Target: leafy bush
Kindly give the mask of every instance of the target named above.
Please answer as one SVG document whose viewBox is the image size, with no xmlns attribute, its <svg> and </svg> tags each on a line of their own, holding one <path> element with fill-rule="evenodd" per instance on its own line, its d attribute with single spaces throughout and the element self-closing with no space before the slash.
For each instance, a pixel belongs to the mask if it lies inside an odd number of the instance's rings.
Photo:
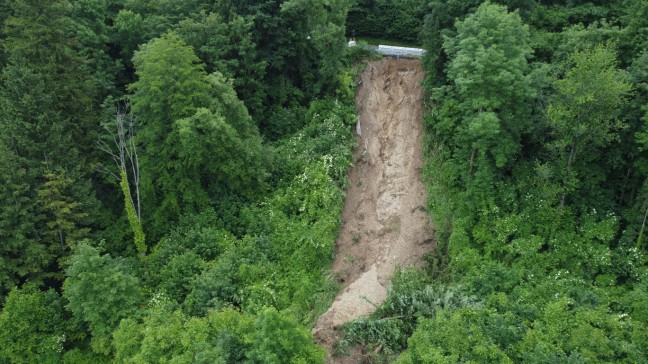
<svg viewBox="0 0 648 364">
<path fill-rule="evenodd" d="M 74 315 L 77 320 L 87 323 L 92 337 L 92 347 L 94 351 L 105 355 L 111 353 L 111 334 L 121 320 L 136 313 L 142 301 L 143 295 L 141 283 L 136 273 L 137 261 L 120 258 L 113 258 L 106 254 L 101 256 L 97 249 L 86 243 L 82 243 L 75 248 L 74 254 L 70 257 L 69 266 L 66 271 L 66 279 L 63 285 L 63 297 L 69 302 L 66 306 Z"/>
<path fill-rule="evenodd" d="M 33 285 L 27 285 L 20 289 L 15 289 L 11 291 L 0 314 L 0 361 L 9 363 L 48 362 L 54 363 L 62 361 L 63 352 L 66 342 L 67 327 L 65 314 L 63 308 L 63 300 L 52 290 L 43 292 Z"/>
<path fill-rule="evenodd" d="M 338 351 L 342 352 L 350 345 L 356 342 L 373 346 L 380 346 L 386 354 L 395 354 L 407 348 L 407 340 L 414 332 L 421 318 L 434 318 L 439 310 L 452 310 L 467 307 L 479 309 L 484 305 L 473 296 L 468 296 L 461 287 L 433 286 L 427 276 L 421 271 L 412 269 L 397 272 L 394 277 L 386 299 L 369 318 L 363 318 L 352 322 L 346 325 L 344 331 L 346 336 L 339 342 Z"/>
</svg>

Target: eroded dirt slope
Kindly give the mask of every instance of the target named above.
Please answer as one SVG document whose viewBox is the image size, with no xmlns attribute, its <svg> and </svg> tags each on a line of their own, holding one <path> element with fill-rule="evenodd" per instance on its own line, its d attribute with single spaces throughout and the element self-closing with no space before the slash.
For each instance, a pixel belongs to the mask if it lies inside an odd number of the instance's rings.
<svg viewBox="0 0 648 364">
<path fill-rule="evenodd" d="M 359 111 L 359 126 L 358 147 L 354 153 L 354 167 L 350 170 L 349 183 L 343 215 L 343 225 L 336 243 L 337 251 L 333 269 L 343 288 L 328 311 L 320 317 L 313 330 L 316 340 L 329 351 L 328 363 L 362 362 L 362 358 L 357 355 L 349 357 L 334 357 L 330 355 L 342 324 L 369 314 L 385 299 L 389 282 L 396 268 L 417 264 L 424 253 L 430 251 L 433 247 L 431 223 L 425 210 L 426 200 L 426 191 L 420 179 L 420 170 L 423 164 L 421 147 L 422 141 L 422 82 L 424 75 L 418 60 L 406 60 L 387 59 L 369 63 L 361 76 L 361 81 L 355 100 Z"/>
</svg>

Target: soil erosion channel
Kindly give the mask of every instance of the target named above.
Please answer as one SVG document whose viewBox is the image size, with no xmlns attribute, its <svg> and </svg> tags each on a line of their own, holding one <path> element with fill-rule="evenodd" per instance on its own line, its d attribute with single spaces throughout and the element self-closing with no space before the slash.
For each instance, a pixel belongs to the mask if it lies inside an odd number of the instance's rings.
<svg viewBox="0 0 648 364">
<path fill-rule="evenodd" d="M 343 225 L 336 243 L 337 254 L 333 266 L 334 273 L 343 288 L 328 311 L 320 317 L 313 330 L 316 340 L 325 347 L 329 354 L 328 363 L 353 362 L 359 358 L 330 357 L 342 324 L 370 314 L 386 297 L 388 284 L 396 268 L 417 264 L 423 254 L 433 248 L 431 223 L 425 210 L 426 200 L 426 190 L 420 179 L 420 170 L 422 166 L 422 82 L 424 75 L 418 60 L 406 60 L 386 59 L 369 63 L 362 75 L 356 98 L 359 115 L 358 146 L 354 153 L 354 166 L 351 170 L 343 215 Z"/>
</svg>

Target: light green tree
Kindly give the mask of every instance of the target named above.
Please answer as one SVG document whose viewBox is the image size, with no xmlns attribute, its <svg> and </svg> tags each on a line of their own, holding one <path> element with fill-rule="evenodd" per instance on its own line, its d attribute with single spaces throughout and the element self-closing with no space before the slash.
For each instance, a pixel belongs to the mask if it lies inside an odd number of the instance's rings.
<svg viewBox="0 0 648 364">
<path fill-rule="evenodd" d="M 290 363 L 324 363 L 325 354 L 322 349 L 313 344 L 311 334 L 305 329 L 297 326 L 296 323 L 274 308 L 268 308 L 259 314 L 256 323 L 256 328 L 255 332 L 247 336 L 246 340 L 250 346 L 250 351 L 246 354 L 251 363 L 267 363 L 271 364 Z"/>
<path fill-rule="evenodd" d="M 448 70 L 448 78 L 452 80 L 456 93 L 460 118 L 452 128 L 456 127 L 455 146 L 460 154 L 468 158 L 468 168 L 471 172 L 478 156 L 492 160 L 497 167 L 504 167 L 520 149 L 520 137 L 528 128 L 524 114 L 528 109 L 528 102 L 534 94 L 528 75 L 529 69 L 527 60 L 532 54 L 527 26 L 523 24 L 517 13 L 509 13 L 505 7 L 486 2 L 464 20 L 456 23 L 457 32 L 455 37 L 445 37 L 444 48 L 450 59 Z"/>
<path fill-rule="evenodd" d="M 8 295 L 0 316 L 0 361 L 15 363 L 53 363 L 62 362 L 63 349 L 66 342 L 66 319 L 63 312 L 63 300 L 52 290 L 44 292 L 39 290 L 35 285 L 26 285 L 20 289 L 15 289 Z"/>
<path fill-rule="evenodd" d="M 46 213 L 48 230 L 44 234 L 54 242 L 59 242 L 61 251 L 66 251 L 68 246 L 85 238 L 89 232 L 89 228 L 82 228 L 78 226 L 88 215 L 81 210 L 81 204 L 69 197 L 69 190 L 73 181 L 62 173 L 58 173 L 48 172 L 43 176 L 45 180 L 38 189 L 39 207 Z"/>
<path fill-rule="evenodd" d="M 178 138 L 175 121 L 192 116 L 198 107 L 206 107 L 210 104 L 209 85 L 205 80 L 206 75 L 202 65 L 191 49 L 178 36 L 168 33 L 142 46 L 133 59 L 138 80 L 128 88 L 132 93 L 132 110 L 137 115 L 139 127 L 136 138 L 141 147 L 141 159 L 143 210 L 147 211 L 146 217 L 152 220 L 151 230 L 159 235 L 168 229 L 168 223 L 175 220 L 182 213 L 206 207 L 208 202 L 199 180 L 191 179 L 197 177 L 183 174 L 184 167 L 179 155 Z"/>
<path fill-rule="evenodd" d="M 489 319 L 494 313 L 484 309 L 463 308 L 456 310 L 440 309 L 433 318 L 423 318 L 417 329 L 408 341 L 408 350 L 399 358 L 398 363 L 406 364 L 423 363 L 449 363 L 466 362 L 485 363 L 489 362 L 506 363 L 514 363 L 511 359 L 489 335 Z M 507 330 L 506 326 L 501 331 Z"/>
<path fill-rule="evenodd" d="M 631 89 L 626 73 L 616 68 L 616 53 L 601 45 L 589 50 L 575 52 L 570 59 L 569 65 L 564 77 L 556 81 L 556 96 L 548 108 L 549 122 L 555 133 L 554 146 L 563 164 L 562 171 L 564 192 L 560 206 L 564 206 L 567 194 L 575 189 L 578 184 L 578 176 L 586 170 L 589 163 L 593 163 L 600 158 L 598 152 L 618 137 L 618 131 L 624 127 L 618 118 L 621 108 L 626 102 Z"/>
<path fill-rule="evenodd" d="M 116 350 L 115 359 L 120 362 L 133 363 L 216 363 L 252 363 L 246 360 L 246 354 L 251 348 L 245 341 L 246 335 L 251 334 L 255 329 L 253 316 L 230 309 L 219 311 L 211 311 L 204 317 L 189 317 L 179 310 L 162 295 L 156 295 L 151 302 L 151 307 L 141 321 L 130 318 L 123 319 L 113 336 Z"/>
<path fill-rule="evenodd" d="M 142 290 L 140 281 L 134 273 L 133 262 L 120 258 L 112 258 L 108 255 L 101 255 L 97 249 L 85 243 L 76 245 L 74 254 L 69 258 L 69 266 L 66 271 L 66 279 L 63 285 L 63 296 L 68 302 L 67 307 L 77 319 L 88 324 L 89 330 L 92 335 L 92 348 L 96 353 L 108 354 L 112 351 L 111 336 L 121 319 L 132 315 L 138 310 L 142 297 Z"/>
</svg>

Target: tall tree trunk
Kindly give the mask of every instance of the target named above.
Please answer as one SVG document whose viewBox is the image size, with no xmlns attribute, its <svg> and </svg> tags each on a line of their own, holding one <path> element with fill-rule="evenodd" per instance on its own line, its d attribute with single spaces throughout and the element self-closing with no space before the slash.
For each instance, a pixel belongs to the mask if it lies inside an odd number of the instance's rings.
<svg viewBox="0 0 648 364">
<path fill-rule="evenodd" d="M 471 175 L 473 170 L 474 161 L 476 157 L 476 149 L 473 149 L 471 155 L 469 166 L 469 175 Z"/>
<path fill-rule="evenodd" d="M 623 204 L 624 199 L 628 182 L 631 171 L 631 170 L 630 166 L 627 170 L 627 172 L 624 180 L 620 198 L 619 201 L 620 204 Z"/>
<path fill-rule="evenodd" d="M 644 217 L 640 231 L 638 235 L 636 245 L 637 249 L 639 249 L 640 248 L 643 237 L 646 221 L 648 217 L 648 207 L 647 207 L 645 212 Z"/>
<path fill-rule="evenodd" d="M 566 178 L 569 178 L 571 172 L 571 168 L 573 161 L 575 157 L 576 149 L 576 139 L 573 139 L 571 145 L 571 149 L 568 158 L 566 166 Z M 566 197 L 567 193 L 565 184 L 564 182 L 563 187 L 565 190 L 562 197 L 560 205 L 560 209 L 563 209 L 566 201 Z"/>
<path fill-rule="evenodd" d="M 59 230 L 59 237 L 63 253 L 65 250 L 65 240 L 64 235 L 62 230 Z"/>
</svg>

